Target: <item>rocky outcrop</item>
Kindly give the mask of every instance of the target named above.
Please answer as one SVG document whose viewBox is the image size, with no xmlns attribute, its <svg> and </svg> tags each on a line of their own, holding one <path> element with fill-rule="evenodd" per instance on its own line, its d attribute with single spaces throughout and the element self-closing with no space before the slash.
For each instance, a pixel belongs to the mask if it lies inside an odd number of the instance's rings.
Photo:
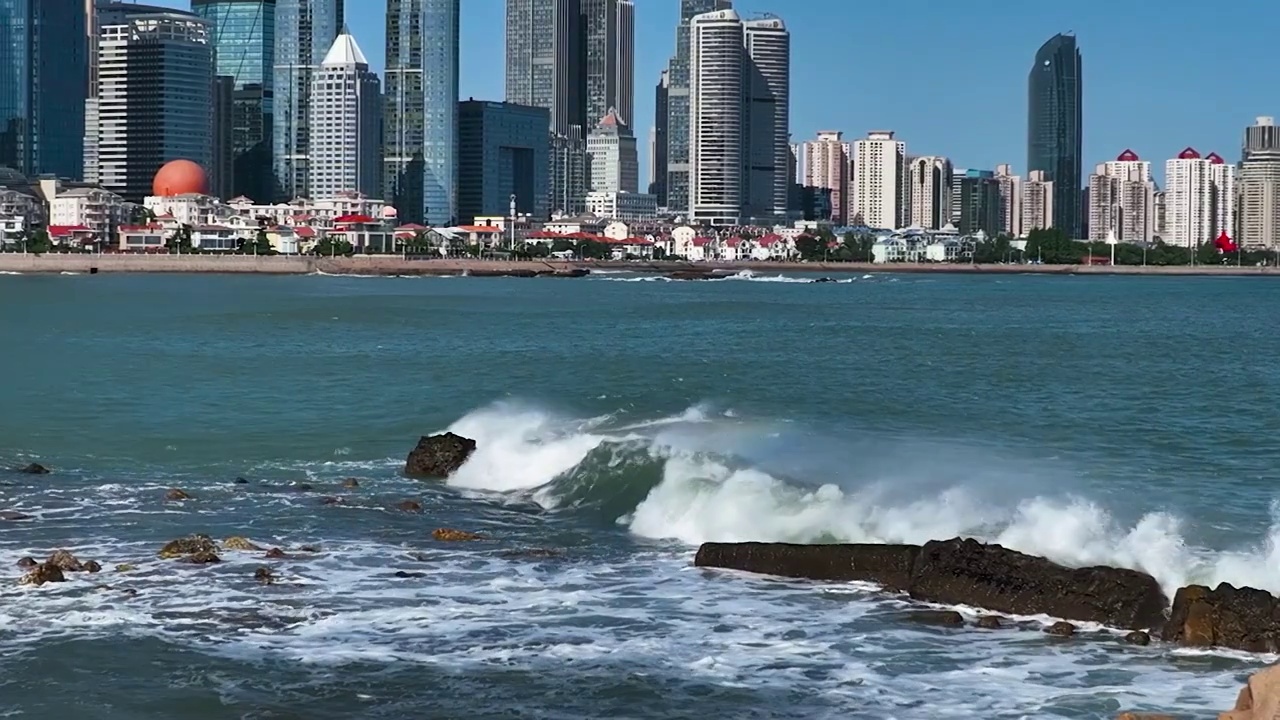
<svg viewBox="0 0 1280 720">
<path fill-rule="evenodd" d="M 1219 720 L 1273 720 L 1280 717 L 1280 665 L 1274 665 L 1252 675 L 1244 688 L 1240 691 L 1233 709 L 1219 714 Z"/>
<path fill-rule="evenodd" d="M 1255 652 L 1280 652 L 1280 601 L 1268 592 L 1251 588 L 1236 588 L 1229 584 L 1223 583 L 1211 590 L 1206 586 L 1194 585 L 1179 589 L 1175 596 L 1169 620 L 1162 629 L 1162 639 L 1193 647 L 1222 647 Z"/>
<path fill-rule="evenodd" d="M 23 521 L 32 519 L 32 516 L 24 513 L 13 511 L 0 511 L 0 521 Z"/>
<path fill-rule="evenodd" d="M 1043 631 L 1047 634 L 1062 637 L 1070 637 L 1074 635 L 1076 631 L 1076 627 L 1071 623 L 1063 621 L 1059 621 L 1053 623 Z"/>
<path fill-rule="evenodd" d="M 46 562 L 35 567 L 18 580 L 20 584 L 40 586 L 49 582 L 65 582 L 65 577 L 62 568 L 54 564 Z"/>
<path fill-rule="evenodd" d="M 360 485 L 358 478 L 345 478 L 341 484 L 342 487 L 350 489 L 358 488 Z"/>
<path fill-rule="evenodd" d="M 445 542 L 450 542 L 473 541 L 483 539 L 482 535 L 472 532 L 454 529 L 444 528 L 440 528 L 433 531 L 432 536 L 435 540 Z"/>
<path fill-rule="evenodd" d="M 668 273 L 666 277 L 675 280 L 710 280 L 721 276 L 710 271 L 698 270 L 685 270 Z"/>
<path fill-rule="evenodd" d="M 407 457 L 404 474 L 411 477 L 446 478 L 458 470 L 470 457 L 476 448 L 476 441 L 450 432 L 438 435 L 423 436 Z"/>
<path fill-rule="evenodd" d="M 56 551 L 47 559 L 45 564 L 55 566 L 65 572 L 80 572 L 85 570 L 84 565 L 69 551 L 60 549 Z"/>
<path fill-rule="evenodd" d="M 263 557 L 270 559 L 284 559 L 288 557 L 286 553 L 281 549 L 277 547 L 273 547 L 266 551 Z"/>
<path fill-rule="evenodd" d="M 97 573 L 102 570 L 102 566 L 96 561 L 90 560 L 83 563 L 83 571 L 89 573 Z"/>
<path fill-rule="evenodd" d="M 746 542 L 742 543 L 704 543 L 699 549 L 694 561 L 696 566 L 726 568 L 779 576 L 845 582 L 853 581 L 874 582 L 891 590 L 906 591 L 910 583 L 913 567 L 921 551 L 920 546 L 910 545 L 845 544 L 811 545 Z"/>
<path fill-rule="evenodd" d="M 170 501 L 180 501 L 190 499 L 191 496 L 186 492 L 180 489 L 172 488 L 165 492 L 165 500 Z"/>
<path fill-rule="evenodd" d="M 874 582 L 892 590 L 905 591 L 916 600 L 955 605 L 964 604 L 1016 615 L 1046 614 L 1069 620 L 1095 622 L 1119 628 L 1138 629 L 1159 626 L 1168 601 L 1152 576 L 1137 571 L 1107 567 L 1067 568 L 1046 559 L 969 539 L 928 542 L 924 546 L 859 544 L 829 545 L 797 545 L 768 543 L 703 544 L 694 560 L 697 566 L 728 568 L 775 575 L 823 580 Z"/>
<path fill-rule="evenodd" d="M 412 500 L 403 500 L 395 505 L 395 508 L 401 511 L 414 513 L 418 513 L 422 512 L 422 507 L 419 502 Z"/>
<path fill-rule="evenodd" d="M 38 463 L 31 463 L 26 466 L 17 470 L 17 472 L 26 474 L 41 475 L 49 474 L 50 470 L 44 466 Z"/>
<path fill-rule="evenodd" d="M 222 547 L 224 550 L 243 551 L 259 551 L 263 549 L 257 546 L 244 537 L 236 536 L 226 538 L 222 542 Z"/>
<path fill-rule="evenodd" d="M 181 562 L 200 565 L 219 563 L 221 559 L 213 550 L 200 550 L 182 558 Z"/>
<path fill-rule="evenodd" d="M 201 534 L 194 534 L 189 536 L 171 541 L 164 546 L 159 552 L 160 557 L 168 559 L 179 558 L 203 552 L 216 553 L 217 547 L 213 540 L 207 535 Z"/>
<path fill-rule="evenodd" d="M 1150 636 L 1147 632 L 1141 631 L 1133 631 L 1124 636 L 1124 641 L 1127 643 L 1140 646 L 1146 646 L 1150 644 Z"/>
</svg>

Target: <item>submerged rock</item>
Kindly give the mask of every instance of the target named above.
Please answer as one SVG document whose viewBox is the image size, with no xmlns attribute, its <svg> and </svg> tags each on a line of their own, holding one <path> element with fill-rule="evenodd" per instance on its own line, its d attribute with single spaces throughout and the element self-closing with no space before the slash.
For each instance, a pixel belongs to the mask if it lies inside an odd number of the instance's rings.
<svg viewBox="0 0 1280 720">
<path fill-rule="evenodd" d="M 1127 634 L 1124 639 L 1127 643 L 1140 646 L 1146 646 L 1150 644 L 1150 637 L 1148 633 L 1143 631 L 1134 631 Z"/>
<path fill-rule="evenodd" d="M 416 501 L 410 500 L 405 500 L 396 504 L 396 509 L 407 512 L 412 512 L 416 513 L 422 511 L 422 505 Z"/>
<path fill-rule="evenodd" d="M 266 551 L 264 557 L 271 559 L 282 559 L 287 558 L 286 553 L 281 549 L 277 547 L 273 547 Z"/>
<path fill-rule="evenodd" d="M 221 562 L 220 558 L 213 550 L 201 550 L 181 558 L 181 562 L 193 564 L 211 564 Z"/>
<path fill-rule="evenodd" d="M 30 557 L 23 557 L 16 562 L 16 566 L 21 569 L 30 569 L 36 567 L 39 563 Z"/>
<path fill-rule="evenodd" d="M 325 506 L 340 505 L 344 503 L 342 498 L 334 496 L 325 496 L 320 499 L 320 504 Z"/>
<path fill-rule="evenodd" d="M 208 535 L 200 534 L 195 534 L 171 541 L 164 546 L 159 552 L 160 557 L 168 559 L 177 558 L 199 552 L 216 552 L 217 547 L 213 540 Z"/>
<path fill-rule="evenodd" d="M 697 270 L 687 270 L 685 271 L 677 271 L 666 274 L 666 277 L 673 280 L 709 280 L 719 277 L 711 271 Z"/>
<path fill-rule="evenodd" d="M 79 572 L 85 569 L 83 564 L 69 551 L 60 549 L 56 551 L 47 559 L 46 564 L 53 565 L 66 572 Z"/>
<path fill-rule="evenodd" d="M 985 615 L 978 618 L 975 623 L 975 627 L 986 629 L 1000 629 L 1002 626 L 1002 622 L 1000 616 L 990 615 Z"/>
<path fill-rule="evenodd" d="M 0 521 L 23 521 L 32 519 L 32 516 L 24 513 L 13 511 L 0 511 Z"/>
<path fill-rule="evenodd" d="M 41 475 L 50 474 L 50 470 L 44 466 L 38 463 L 31 463 L 26 466 L 18 470 L 17 472 L 26 474 Z"/>
<path fill-rule="evenodd" d="M 1043 631 L 1047 634 L 1063 637 L 1069 637 L 1075 635 L 1076 627 L 1071 623 L 1063 621 L 1058 621 L 1048 627 Z"/>
<path fill-rule="evenodd" d="M 433 531 L 432 536 L 435 540 L 447 542 L 470 541 L 480 540 L 483 536 L 479 534 L 467 531 L 447 528 L 440 528 Z"/>
<path fill-rule="evenodd" d="M 1274 665 L 1251 675 L 1245 687 L 1241 689 L 1233 709 L 1219 715 L 1219 720 L 1273 720 L 1280 717 L 1280 665 Z"/>
<path fill-rule="evenodd" d="M 83 563 L 83 571 L 90 573 L 97 573 L 102 570 L 102 566 L 96 561 L 90 560 Z"/>
<path fill-rule="evenodd" d="M 1215 589 L 1197 585 L 1181 588 L 1176 593 L 1169 619 L 1162 629 L 1162 640 L 1193 647 L 1222 647 L 1255 652 L 1280 652 L 1280 601 L 1268 592 L 1252 588 L 1238 588 L 1223 582 Z"/>
<path fill-rule="evenodd" d="M 425 577 L 425 573 L 419 572 L 415 572 L 405 571 L 401 570 L 394 573 L 394 576 L 398 578 L 420 578 Z"/>
<path fill-rule="evenodd" d="M 222 547 L 224 550 L 245 551 L 259 551 L 262 549 L 243 537 L 237 536 L 233 536 L 227 538 L 222 541 Z"/>
<path fill-rule="evenodd" d="M 243 477 L 236 477 L 233 482 L 236 484 L 248 484 L 249 481 Z"/>
<path fill-rule="evenodd" d="M 963 617 L 957 611 L 935 610 L 921 610 L 907 613 L 904 617 L 910 621 L 925 624 L 953 626 L 963 626 L 964 622 Z"/>
<path fill-rule="evenodd" d="M 165 500 L 170 501 L 178 501 L 190 499 L 192 497 L 187 493 L 181 489 L 173 488 L 166 491 L 165 496 Z"/>
<path fill-rule="evenodd" d="M 353 488 L 358 488 L 360 484 L 357 478 L 346 478 L 341 483 L 342 487 L 350 489 Z"/>
<path fill-rule="evenodd" d="M 62 568 L 54 564 L 46 562 L 38 565 L 19 580 L 19 584 L 41 586 L 48 582 L 65 582 L 65 577 Z"/>
<path fill-rule="evenodd" d="M 136 570 L 136 566 L 132 564 L 129 564 L 119 564 L 115 566 L 115 571 L 119 573 L 125 573 L 130 572 Z"/>
<path fill-rule="evenodd" d="M 506 551 L 501 554 L 503 558 L 520 559 L 557 559 L 563 557 L 563 552 L 555 549 L 547 548 L 530 548 L 524 549 Z"/>
<path fill-rule="evenodd" d="M 262 584 L 271 584 L 275 582 L 276 576 L 270 568 L 264 566 L 256 568 L 254 575 L 256 581 Z"/>
<path fill-rule="evenodd" d="M 699 549 L 694 560 L 695 566 L 726 568 L 780 576 L 844 582 L 856 581 L 877 583 L 891 590 L 906 590 L 910 584 L 912 569 L 921 549 L 914 545 L 848 544 L 803 545 L 799 544 L 747 542 L 743 543 L 704 543 Z"/>
<path fill-rule="evenodd" d="M 416 447 L 409 453 L 403 473 L 409 477 L 446 478 L 458 470 L 470 457 L 476 449 L 476 441 L 450 432 L 438 435 L 421 437 Z"/>
</svg>

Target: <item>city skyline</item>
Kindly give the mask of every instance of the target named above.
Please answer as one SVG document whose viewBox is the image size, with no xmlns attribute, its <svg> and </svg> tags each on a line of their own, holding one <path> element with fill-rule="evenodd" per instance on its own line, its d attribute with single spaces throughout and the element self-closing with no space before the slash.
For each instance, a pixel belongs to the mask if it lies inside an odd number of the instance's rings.
<svg viewBox="0 0 1280 720">
<path fill-rule="evenodd" d="M 1280 115 L 1280 89 L 1250 82 L 1241 69 L 1256 59 L 1256 48 L 1268 46 L 1266 24 L 1229 24 L 1218 21 L 1211 8 L 1175 1 L 1174 12 L 1153 15 L 1131 5 L 1101 8 L 1021 6 L 937 8 L 924 0 L 903 0 L 896 15 L 877 19 L 883 30 L 850 42 L 848 28 L 856 26 L 857 7 L 828 0 L 786 4 L 770 0 L 738 0 L 733 4 L 744 16 L 771 11 L 783 18 L 793 36 L 793 63 L 796 68 L 829 65 L 833 47 L 851 53 L 836 81 L 829 73 L 792 73 L 791 124 L 793 141 L 809 140 L 820 130 L 841 130 L 847 138 L 863 137 L 871 129 L 891 128 L 915 154 L 947 156 L 958 166 L 989 169 L 1006 162 L 1025 175 L 1026 71 L 1037 49 L 1053 35 L 1075 29 L 1085 61 L 1083 172 L 1129 148 L 1155 162 L 1157 179 L 1163 184 L 1163 162 L 1189 145 L 1219 153 L 1232 162 L 1240 159 L 1240 130 L 1259 115 Z M 500 101 L 504 96 L 502 35 L 504 0 L 468 0 L 461 13 L 460 96 Z M 673 32 L 679 13 L 677 0 L 637 4 L 634 135 L 647 139 L 653 117 L 654 87 L 673 50 Z M 383 74 L 384 17 L 378 12 L 348 15 L 351 29 L 367 52 L 373 71 Z M 951 66 L 960 51 L 970 54 L 966 68 L 986 75 L 981 82 L 943 82 L 937 68 Z M 1196 27 L 1198 44 L 1215 49 L 1212 55 L 1185 51 L 1186 27 Z M 641 186 L 650 182 L 648 142 L 640 142 Z M 912 45 L 912 53 L 902 53 L 902 43 L 921 37 L 951 38 L 948 42 Z M 1188 88 L 1202 88 L 1203 102 L 1188 103 Z M 172 7 L 186 7 L 189 0 L 151 0 Z M 864 62 L 861 57 L 895 58 L 894 64 Z M 921 97 L 940 111 L 921 113 Z M 1134 85 L 1133 72 L 1146 72 L 1147 82 Z M 1265 7 L 1260 0 L 1246 0 L 1244 9 Z M 1134 71 L 1135 57 L 1146 63 Z"/>
</svg>

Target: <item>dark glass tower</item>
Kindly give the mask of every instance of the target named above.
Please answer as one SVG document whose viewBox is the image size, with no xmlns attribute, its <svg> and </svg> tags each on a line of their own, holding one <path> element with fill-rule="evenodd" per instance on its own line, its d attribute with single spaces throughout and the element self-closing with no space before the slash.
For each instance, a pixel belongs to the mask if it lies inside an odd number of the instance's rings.
<svg viewBox="0 0 1280 720">
<path fill-rule="evenodd" d="M 26 175 L 52 174 L 73 179 L 82 179 L 84 167 L 85 103 L 89 79 L 88 46 L 80 42 L 67 42 L 67 38 L 87 36 L 84 0 L 0 0 L 0 166 L 8 166 Z"/>
<path fill-rule="evenodd" d="M 663 70 L 655 90 L 655 118 L 653 142 L 651 148 L 651 174 L 648 193 L 656 196 L 659 207 L 667 207 L 668 141 L 668 106 L 669 74 L 667 70 Z"/>
<path fill-rule="evenodd" d="M 1047 41 L 1038 51 L 1028 77 L 1028 144 L 1027 171 L 1043 171 L 1053 183 L 1053 225 L 1073 238 L 1081 237 L 1082 117 L 1082 62 L 1075 36 L 1070 34 L 1059 34 Z"/>
</svg>

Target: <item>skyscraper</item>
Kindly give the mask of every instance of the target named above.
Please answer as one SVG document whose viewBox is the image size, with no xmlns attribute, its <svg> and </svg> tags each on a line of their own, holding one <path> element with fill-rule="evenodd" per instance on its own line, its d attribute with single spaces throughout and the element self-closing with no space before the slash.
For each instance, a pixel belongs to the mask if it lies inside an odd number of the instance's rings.
<svg viewBox="0 0 1280 720">
<path fill-rule="evenodd" d="M 655 195 L 659 207 L 667 207 L 668 140 L 668 100 L 669 70 L 663 70 L 655 89 L 655 116 L 650 153 L 649 194 Z"/>
<path fill-rule="evenodd" d="M 102 26 L 99 47 L 99 182 L 104 187 L 136 203 L 151 194 L 153 176 L 166 162 L 178 159 L 191 160 L 209 171 L 213 168 L 215 97 L 214 56 L 208 22 L 190 13 L 172 10 L 123 15 Z"/>
<path fill-rule="evenodd" d="M 951 214 L 950 221 L 962 235 L 970 235 L 981 232 L 992 238 L 998 234 L 1001 222 L 1000 213 L 1000 188 L 993 172 L 973 169 L 955 169 L 952 176 L 951 187 Z"/>
<path fill-rule="evenodd" d="M 744 216 L 763 222 L 780 221 L 786 219 L 788 208 L 788 195 L 792 178 L 788 171 L 790 166 L 789 91 L 790 65 L 790 36 L 781 18 L 769 17 L 744 21 L 744 85 L 743 109 L 745 121 L 743 130 L 744 192 Z"/>
<path fill-rule="evenodd" d="M 617 110 L 617 116 L 629 127 L 634 128 L 637 124 L 634 112 L 634 5 L 632 0 L 582 0 L 582 12 L 585 17 L 586 89 L 586 117 L 589 123 L 596 123 L 612 109 Z"/>
<path fill-rule="evenodd" d="M 0 4 L 0 95 L 0 166 L 7 166 L 27 175 L 50 174 L 76 179 L 83 177 L 84 165 L 85 103 L 89 78 L 88 46 L 82 39 L 87 35 L 84 0 L 9 0 Z"/>
<path fill-rule="evenodd" d="M 802 175 L 798 183 L 804 187 L 815 187 L 830 190 L 832 210 L 830 220 L 842 227 L 848 223 L 848 194 L 851 144 L 842 140 L 842 133 L 837 131 L 818 131 L 817 140 L 805 142 L 800 146 L 796 163 Z"/>
<path fill-rule="evenodd" d="M 507 215 L 513 195 L 517 212 L 537 220 L 547 219 L 548 211 L 550 173 L 549 169 L 547 131 L 550 122 L 548 109 L 504 103 L 469 100 L 459 103 L 459 213 L 461 222 L 472 223 L 475 217 L 483 215 Z"/>
<path fill-rule="evenodd" d="M 1240 192 L 1240 224 L 1239 241 L 1241 245 L 1255 248 L 1280 246 L 1280 129 L 1271 117 L 1259 117 L 1254 125 L 1246 129 L 1239 180 Z"/>
<path fill-rule="evenodd" d="M 447 226 L 457 219 L 458 163 L 459 24 L 460 0 L 387 0 L 386 65 L 382 194 L 399 210 L 402 221 Z"/>
<path fill-rule="evenodd" d="M 1062 230 L 1073 238 L 1079 238 L 1082 218 L 1081 207 L 1082 144 L 1082 58 L 1073 34 L 1059 34 L 1047 41 L 1038 51 L 1028 77 L 1028 138 L 1027 163 L 1028 171 L 1041 171 L 1053 185 L 1053 226 Z"/>
<path fill-rule="evenodd" d="M 344 0 L 277 0 L 276 9 L 273 86 L 273 135 L 274 193 L 276 197 L 288 200 L 309 194 L 308 173 L 309 141 L 309 97 L 312 86 L 312 75 L 321 63 L 343 26 Z"/>
<path fill-rule="evenodd" d="M 691 203 L 690 186 L 690 103 L 689 94 L 691 78 L 690 73 L 690 27 L 693 17 L 704 13 L 730 9 L 732 5 L 731 0 L 680 0 L 680 20 L 676 30 L 676 50 L 668 65 L 668 110 L 667 131 L 668 147 L 667 151 L 666 206 L 686 213 Z"/>
<path fill-rule="evenodd" d="M 216 75 L 233 77 L 234 86 L 231 112 L 232 194 L 247 196 L 261 203 L 273 200 L 272 165 L 272 121 L 274 88 L 276 0 L 190 0 L 193 12 L 210 21 L 217 66 Z"/>
<path fill-rule="evenodd" d="M 933 156 L 911 158 L 909 174 L 909 225 L 938 231 L 952 219 L 953 169 L 951 161 L 947 157 Z"/>
<path fill-rule="evenodd" d="M 735 225 L 740 222 L 744 197 L 744 82 L 748 79 L 743 71 L 744 45 L 744 28 L 740 16 L 734 10 L 720 10 L 695 16 L 690 23 L 688 114 L 689 219 L 716 225 Z"/>
<path fill-rule="evenodd" d="M 378 76 L 369 70 L 369 65 L 354 37 L 344 28 L 313 77 L 310 113 L 311 141 L 310 180 L 313 193 L 318 197 L 333 197 L 342 192 L 357 191 L 369 197 L 377 197 L 382 190 L 381 135 L 382 94 Z"/>
<path fill-rule="evenodd" d="M 1047 177 L 1047 173 L 1037 170 L 1029 172 L 1026 181 L 1022 183 L 1021 210 L 1021 224 L 1023 233 L 1030 233 L 1032 230 L 1054 228 L 1056 197 L 1055 183 Z"/>
<path fill-rule="evenodd" d="M 1213 242 L 1222 232 L 1233 233 L 1235 218 L 1235 189 L 1234 166 L 1226 164 L 1220 156 L 1213 152 L 1202 158 L 1195 149 L 1187 147 L 1176 158 L 1166 161 L 1166 223 L 1164 241 L 1172 245 L 1192 248 Z"/>
<path fill-rule="evenodd" d="M 1113 235 L 1118 241 L 1128 243 L 1151 243 L 1155 235 L 1155 190 L 1149 162 L 1143 161 L 1131 150 L 1126 149 L 1113 161 L 1099 164 L 1089 178 L 1088 237 L 1092 240 L 1104 240 Z"/>
<path fill-rule="evenodd" d="M 853 142 L 854 163 L 853 210 L 861 219 L 854 218 L 849 222 L 879 229 L 897 229 L 903 227 L 908 216 L 906 206 L 908 181 L 905 143 L 894 138 L 894 131 L 871 131 L 866 138 Z"/>
<path fill-rule="evenodd" d="M 590 163 L 589 186 L 591 192 L 638 193 L 638 165 L 636 140 L 615 111 L 611 110 L 600 121 L 588 136 L 587 147 Z"/>
</svg>

